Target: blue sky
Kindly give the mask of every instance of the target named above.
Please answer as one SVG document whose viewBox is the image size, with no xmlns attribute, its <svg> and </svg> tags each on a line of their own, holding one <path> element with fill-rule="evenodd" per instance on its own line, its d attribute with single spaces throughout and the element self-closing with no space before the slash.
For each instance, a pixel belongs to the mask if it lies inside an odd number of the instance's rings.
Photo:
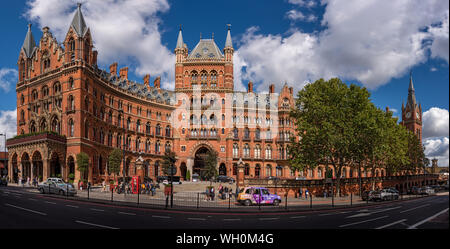
<svg viewBox="0 0 450 249">
<path fill-rule="evenodd" d="M 99 66 L 108 70 L 111 63 L 118 62 L 120 67 L 129 66 L 131 79 L 141 82 L 144 74 L 151 73 L 152 79 L 161 74 L 163 88 L 173 88 L 174 60 L 173 54 L 180 24 L 183 28 L 183 38 L 191 52 L 201 36 L 210 39 L 212 35 L 221 50 L 225 42 L 227 23 L 232 23 L 232 35 L 235 52 L 235 89 L 244 90 L 249 80 L 254 81 L 256 91 L 267 91 L 268 85 L 274 83 L 278 91 L 285 81 L 299 91 L 306 83 L 321 78 L 339 77 L 346 82 L 366 86 L 370 91 L 372 100 L 378 107 L 395 109 L 394 116 L 401 116 L 401 105 L 407 98 L 410 71 L 412 71 L 417 100 L 421 103 L 424 114 L 424 144 L 431 148 L 428 153 L 448 162 L 448 106 L 449 102 L 448 1 L 418 1 L 408 0 L 386 1 L 281 0 L 277 1 L 262 0 L 194 1 L 148 0 L 113 1 L 83 0 L 82 10 L 99 53 Z M 76 8 L 76 1 L 38 0 L 23 0 L 5 2 L 0 10 L 1 25 L 3 35 L 0 44 L 4 50 L 0 59 L 0 122 L 7 123 L 6 111 L 16 110 L 15 86 L 18 55 L 26 33 L 28 23 L 33 23 L 32 30 L 37 43 L 42 34 L 42 27 L 47 26 L 60 43 L 63 39 Z M 0 129 L 12 129 L 0 124 Z"/>
</svg>

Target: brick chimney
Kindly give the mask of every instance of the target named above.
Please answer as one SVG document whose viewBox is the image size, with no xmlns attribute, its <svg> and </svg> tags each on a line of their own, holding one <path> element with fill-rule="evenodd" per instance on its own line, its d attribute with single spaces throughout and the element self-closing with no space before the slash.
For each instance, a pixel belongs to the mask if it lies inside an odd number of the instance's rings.
<svg viewBox="0 0 450 249">
<path fill-rule="evenodd" d="M 114 75 L 117 75 L 117 69 L 118 63 L 116 62 L 110 65 L 110 73 Z"/>
<path fill-rule="evenodd" d="M 119 74 L 121 79 L 123 78 L 128 79 L 128 67 L 123 67 L 125 68 L 121 68 Z"/>
<path fill-rule="evenodd" d="M 253 92 L 253 83 L 250 81 L 248 84 L 248 92 L 247 90 L 248 93 Z"/>
<path fill-rule="evenodd" d="M 149 86 L 151 85 L 149 85 L 150 83 L 149 82 L 150 78 L 150 74 L 146 74 L 143 79 L 144 81 L 144 85 Z"/>
<path fill-rule="evenodd" d="M 271 94 L 275 93 L 275 88 L 274 84 L 271 84 L 269 87 L 269 93 Z"/>
<path fill-rule="evenodd" d="M 90 64 L 95 65 L 97 64 L 98 51 L 93 51 L 92 56 L 92 63 Z"/>
<path fill-rule="evenodd" d="M 160 87 L 160 76 L 158 76 L 154 81 L 154 87 L 159 89 Z"/>
</svg>

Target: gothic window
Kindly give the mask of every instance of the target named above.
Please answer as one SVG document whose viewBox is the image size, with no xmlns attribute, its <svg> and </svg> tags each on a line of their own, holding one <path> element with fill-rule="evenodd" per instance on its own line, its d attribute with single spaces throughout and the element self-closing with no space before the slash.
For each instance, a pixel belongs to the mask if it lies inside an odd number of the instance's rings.
<svg viewBox="0 0 450 249">
<path fill-rule="evenodd" d="M 43 86 L 42 89 L 42 93 L 43 97 L 45 97 L 49 95 L 49 90 L 47 86 Z"/>
<path fill-rule="evenodd" d="M 238 144 L 234 143 L 236 144 L 233 144 L 233 157 L 236 158 L 238 157 L 239 152 L 239 148 Z"/>
<path fill-rule="evenodd" d="M 260 137 L 260 130 L 258 127 L 255 131 L 255 139 L 258 139 L 259 141 Z"/>
<path fill-rule="evenodd" d="M 249 158 L 250 156 L 250 148 L 248 144 L 246 143 L 244 146 L 244 156 L 245 158 Z"/>
<path fill-rule="evenodd" d="M 170 126 L 166 126 L 165 131 L 167 137 L 170 137 L 171 135 Z"/>
<path fill-rule="evenodd" d="M 23 106 L 24 102 L 24 95 L 22 94 L 20 98 L 21 103 Z"/>
<path fill-rule="evenodd" d="M 278 165 L 276 168 L 276 176 L 278 177 L 282 177 L 282 170 L 283 168 L 282 167 Z"/>
<path fill-rule="evenodd" d="M 139 152 L 140 150 L 140 146 L 141 140 L 140 142 L 140 137 L 138 137 L 135 142 L 135 150 Z"/>
<path fill-rule="evenodd" d="M 90 44 L 89 40 L 86 40 L 84 46 L 84 60 L 89 63 L 89 59 L 90 53 L 89 55 L 90 49 Z"/>
<path fill-rule="evenodd" d="M 38 99 L 38 94 L 37 90 L 33 90 L 32 93 L 32 101 L 34 101 Z"/>
<path fill-rule="evenodd" d="M 55 132 L 59 134 L 60 133 L 60 129 L 59 120 L 55 117 L 54 117 L 51 124 L 51 129 L 54 133 Z"/>
<path fill-rule="evenodd" d="M 35 133 L 36 131 L 36 126 L 34 121 L 31 121 L 30 126 L 30 133 Z"/>
<path fill-rule="evenodd" d="M 272 159 L 272 149 L 270 145 L 269 144 L 266 148 L 265 153 L 265 158 L 268 159 Z"/>
<path fill-rule="evenodd" d="M 197 83 L 197 79 L 198 75 L 196 71 L 193 71 L 191 74 L 191 82 L 192 84 L 196 84 Z"/>
<path fill-rule="evenodd" d="M 255 177 L 259 177 L 258 178 L 260 177 L 260 172 L 261 168 L 259 164 L 256 164 L 255 169 Z"/>
<path fill-rule="evenodd" d="M 136 131 L 139 132 L 141 131 L 141 121 L 139 120 L 137 120 L 136 127 Z"/>
<path fill-rule="evenodd" d="M 255 147 L 254 152 L 254 157 L 258 159 L 261 157 L 261 148 L 259 144 L 258 143 Z"/>
<path fill-rule="evenodd" d="M 146 134 L 150 134 L 150 128 L 151 130 L 150 124 L 148 121 L 146 124 Z"/>
<path fill-rule="evenodd" d="M 160 152 L 160 141 L 158 141 L 160 140 L 156 141 L 155 146 L 155 151 L 158 155 Z"/>
<path fill-rule="evenodd" d="M 238 137 L 238 130 L 239 129 L 235 128 L 233 129 L 234 137 L 235 138 L 237 139 Z"/>
<path fill-rule="evenodd" d="M 272 168 L 270 164 L 266 166 L 266 176 L 272 176 Z"/>
<path fill-rule="evenodd" d="M 127 122 L 127 127 L 126 125 L 127 130 L 130 130 L 131 128 L 131 119 L 132 118 L 128 117 Z"/>
<path fill-rule="evenodd" d="M 246 127 L 244 130 L 244 137 L 245 139 L 249 139 L 250 135 L 250 132 L 248 128 Z"/>
<path fill-rule="evenodd" d="M 157 136 L 160 136 L 161 134 L 161 126 L 162 125 L 158 124 L 157 123 L 155 131 Z"/>
<path fill-rule="evenodd" d="M 61 84 L 59 82 L 55 82 L 53 86 L 53 93 L 56 94 L 60 92 L 61 92 Z"/>
<path fill-rule="evenodd" d="M 68 47 L 70 56 L 70 60 L 73 61 L 75 60 L 75 42 L 73 38 L 70 38 L 68 43 Z"/>
</svg>

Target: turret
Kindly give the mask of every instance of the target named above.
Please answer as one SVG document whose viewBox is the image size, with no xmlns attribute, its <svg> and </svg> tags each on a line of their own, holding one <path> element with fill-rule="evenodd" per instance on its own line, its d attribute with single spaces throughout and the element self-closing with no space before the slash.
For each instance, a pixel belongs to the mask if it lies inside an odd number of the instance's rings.
<svg viewBox="0 0 450 249">
<path fill-rule="evenodd" d="M 19 56 L 18 67 L 19 65 L 19 82 L 23 81 L 24 80 L 29 77 L 28 72 L 29 72 L 29 68 L 31 64 L 31 59 L 34 55 L 37 48 L 31 29 L 31 24 L 28 24 L 28 30 L 23 44 L 21 50 L 23 53 Z"/>
</svg>

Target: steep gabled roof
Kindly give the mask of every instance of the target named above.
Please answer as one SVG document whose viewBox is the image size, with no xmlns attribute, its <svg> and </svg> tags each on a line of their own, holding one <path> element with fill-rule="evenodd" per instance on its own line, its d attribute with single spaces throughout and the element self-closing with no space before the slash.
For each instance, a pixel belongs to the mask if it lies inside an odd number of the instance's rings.
<svg viewBox="0 0 450 249">
<path fill-rule="evenodd" d="M 189 53 L 188 59 L 221 59 L 224 57 L 220 50 L 216 44 L 213 39 L 201 39 L 199 42 L 190 54 Z"/>
<path fill-rule="evenodd" d="M 229 47 L 233 48 L 231 36 L 230 32 L 230 28 L 229 27 L 226 39 L 225 47 Z"/>
<path fill-rule="evenodd" d="M 88 29 L 85 21 L 81 11 L 81 3 L 78 3 L 78 7 L 76 12 L 71 23 L 71 26 L 75 31 L 79 37 L 83 37 L 87 31 Z"/>
<path fill-rule="evenodd" d="M 34 38 L 31 31 L 31 24 L 28 25 L 28 30 L 22 47 L 27 57 L 27 58 L 31 58 L 36 48 L 37 48 L 36 45 Z"/>
</svg>

